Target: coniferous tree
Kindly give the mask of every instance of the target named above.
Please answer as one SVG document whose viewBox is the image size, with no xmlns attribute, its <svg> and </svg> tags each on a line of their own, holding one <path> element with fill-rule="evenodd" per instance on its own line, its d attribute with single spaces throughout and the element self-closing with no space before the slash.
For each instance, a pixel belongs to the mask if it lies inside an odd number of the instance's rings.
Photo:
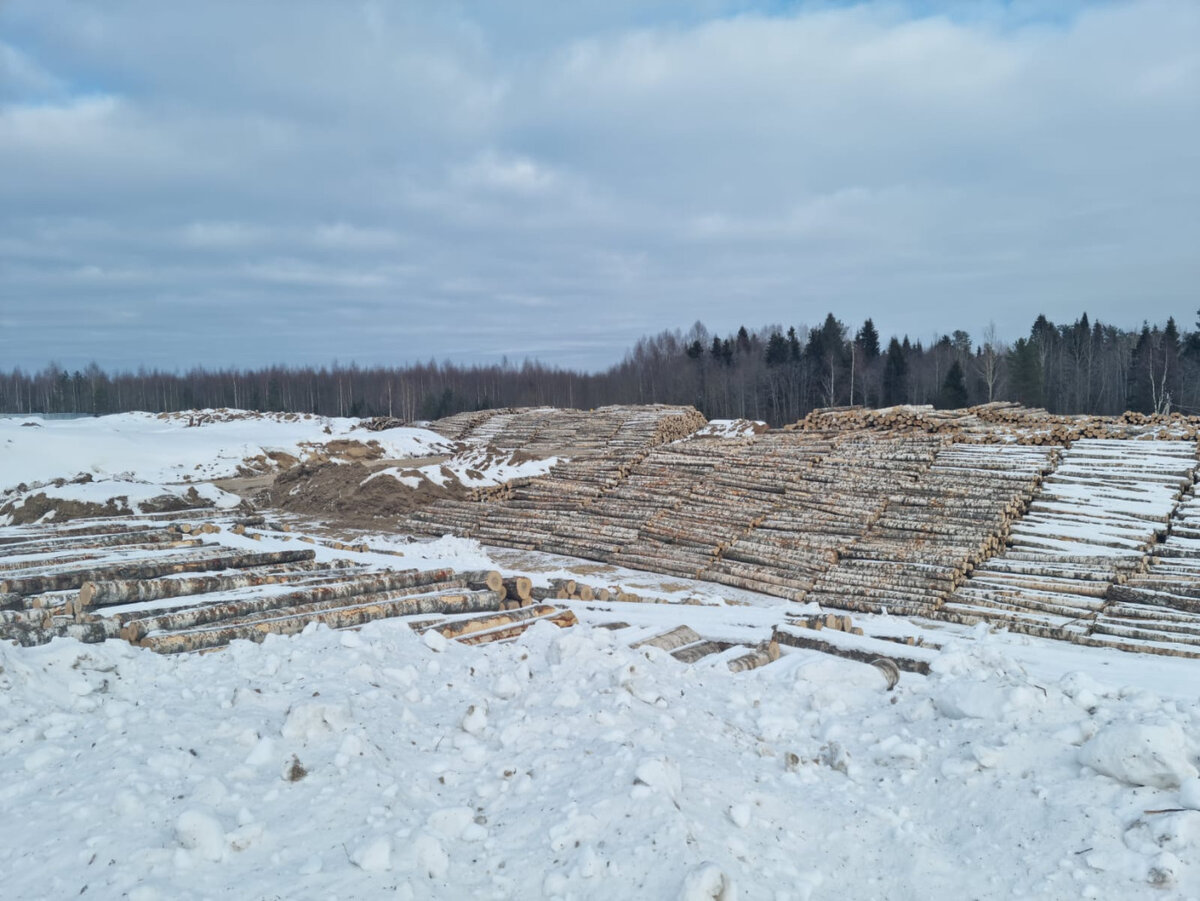
<svg viewBox="0 0 1200 901">
<path fill-rule="evenodd" d="M 1031 340 L 1021 338 L 1015 342 L 1009 353 L 1010 388 L 1014 399 L 1027 406 L 1039 407 L 1044 405 L 1043 378 L 1040 358 L 1036 347 Z"/>
<path fill-rule="evenodd" d="M 881 351 L 879 336 L 872 319 L 868 318 L 856 334 L 855 339 L 861 349 L 865 363 L 870 363 L 880 356 Z"/>
<path fill-rule="evenodd" d="M 950 367 L 942 384 L 937 406 L 942 409 L 957 409 L 967 406 L 968 396 L 964 373 L 961 365 L 958 360 L 954 360 Z"/>
<path fill-rule="evenodd" d="M 894 336 L 889 343 L 883 371 L 882 390 L 882 402 L 884 406 L 892 406 L 907 402 L 907 380 L 908 368 L 905 353 L 902 345 Z"/>
</svg>

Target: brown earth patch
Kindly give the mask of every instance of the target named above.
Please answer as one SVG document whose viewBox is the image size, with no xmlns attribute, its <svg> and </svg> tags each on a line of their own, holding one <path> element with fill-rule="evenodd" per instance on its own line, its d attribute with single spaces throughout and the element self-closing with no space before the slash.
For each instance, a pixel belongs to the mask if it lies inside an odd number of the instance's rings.
<svg viewBox="0 0 1200 901">
<path fill-rule="evenodd" d="M 84 518 L 132 515 L 133 511 L 126 495 L 118 495 L 107 500 L 103 503 L 80 501 L 48 496 L 44 493 L 37 493 L 26 497 L 13 499 L 0 507 L 0 516 L 7 515 L 12 516 L 12 524 L 19 525 L 34 523 L 51 514 L 50 521 L 61 522 Z M 158 513 L 211 508 L 212 502 L 201 497 L 195 488 L 191 487 L 184 496 L 165 494 L 142 502 L 139 506 L 142 513 Z M 55 480 L 58 484 L 64 480 Z"/>
<path fill-rule="evenodd" d="M 48 514 L 53 514 L 51 518 L 54 522 L 63 522 L 74 519 L 92 517 L 130 515 L 131 511 L 125 497 L 110 498 L 105 504 L 77 501 L 50 497 L 43 493 L 38 493 L 0 506 L 0 515 L 12 516 L 11 524 L 22 525 L 37 522 Z"/>
<path fill-rule="evenodd" d="M 360 462 L 342 463 L 302 463 L 278 474 L 268 494 L 268 503 L 273 507 L 295 513 L 351 521 L 400 516 L 444 498 L 465 498 L 469 491 L 460 484 L 452 482 L 443 487 L 424 479 L 415 487 L 410 487 L 388 473 L 365 481 L 372 472 Z"/>
<path fill-rule="evenodd" d="M 348 439 L 336 439 L 325 444 L 323 448 L 325 454 L 331 457 L 336 457 L 352 461 L 375 460 L 383 456 L 384 450 L 378 441 L 372 439 L 364 443 Z"/>
</svg>

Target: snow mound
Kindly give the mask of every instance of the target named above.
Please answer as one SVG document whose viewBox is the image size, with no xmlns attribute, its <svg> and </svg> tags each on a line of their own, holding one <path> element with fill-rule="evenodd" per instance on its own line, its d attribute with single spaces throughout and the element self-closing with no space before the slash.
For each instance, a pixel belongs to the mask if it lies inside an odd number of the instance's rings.
<svg viewBox="0 0 1200 901">
<path fill-rule="evenodd" d="M 1163 726 L 1129 724 L 1106 727 L 1079 749 L 1080 762 L 1098 772 L 1131 785 L 1164 788 L 1177 788 L 1186 780 L 1200 775 L 1188 758 L 1186 740 L 1182 729 L 1176 723 Z"/>
</svg>

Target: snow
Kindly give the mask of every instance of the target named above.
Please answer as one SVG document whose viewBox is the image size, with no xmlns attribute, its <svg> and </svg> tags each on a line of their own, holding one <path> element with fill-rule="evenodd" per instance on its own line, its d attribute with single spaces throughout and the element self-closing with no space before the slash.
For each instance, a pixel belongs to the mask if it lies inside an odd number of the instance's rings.
<svg viewBox="0 0 1200 901">
<path fill-rule="evenodd" d="M 220 654 L 164 657 L 117 642 L 88 646 L 63 640 L 35 649 L 0 648 L 0 791 L 10 815 L 0 827 L 0 870 L 6 872 L 6 899 L 141 893 L 164 898 L 305 896 L 758 898 L 1162 897 L 1157 884 L 1194 898 L 1200 885 L 1200 812 L 1146 813 L 1195 805 L 1200 708 L 1191 683 L 1177 681 L 1174 697 L 1077 673 L 1046 681 L 1010 658 L 1008 635 L 964 634 L 949 640 L 928 678 L 905 673 L 893 693 L 872 667 L 808 652 L 789 651 L 775 664 L 736 676 L 712 667 L 688 667 L 655 649 L 631 650 L 609 629 L 537 625 L 516 643 L 469 648 L 448 641 L 434 650 L 400 622 L 377 622 L 349 634 L 318 628 L 258 645 L 239 642 Z"/>
<path fill-rule="evenodd" d="M 742 419 L 733 419 L 721 420 L 709 420 L 707 425 L 696 431 L 692 437 L 717 437 L 730 438 L 749 437 L 767 430 L 767 423 L 762 421 Z"/>
<path fill-rule="evenodd" d="M 245 460 L 274 451 L 302 458 L 309 448 L 340 438 L 363 442 L 378 441 L 388 459 L 402 459 L 450 453 L 454 444 L 432 431 L 416 428 L 399 428 L 375 432 L 355 428 L 360 420 L 317 417 L 292 418 L 243 413 L 237 418 L 190 427 L 188 416 L 164 418 L 144 413 L 129 413 L 93 418 L 62 420 L 38 418 L 0 419 L 0 492 L 22 483 L 35 484 L 87 472 L 96 477 L 129 479 L 156 484 L 234 476 Z"/>
<path fill-rule="evenodd" d="M 127 509 L 134 514 L 150 509 L 150 501 L 161 501 L 165 498 L 176 498 L 183 502 L 203 501 L 219 509 L 230 509 L 238 505 L 240 498 L 209 483 L 200 483 L 181 485 L 159 484 L 139 480 L 119 478 L 107 478 L 85 482 L 49 483 L 11 496 L 12 509 L 19 510 L 31 497 L 42 495 L 50 499 L 78 502 L 102 506 L 114 501 L 119 509 Z"/>
<path fill-rule="evenodd" d="M 1080 750 L 1080 762 L 1099 772 L 1134 786 L 1154 786 L 1162 788 L 1178 788 L 1186 780 L 1195 778 L 1200 774 L 1188 759 L 1188 744 L 1182 728 L 1175 722 L 1160 726 L 1131 724 L 1109 726 L 1091 739 Z"/>
<path fill-rule="evenodd" d="M 381 476 L 389 475 L 411 488 L 417 488 L 424 480 L 442 487 L 452 480 L 470 488 L 489 487 L 499 485 L 520 478 L 529 478 L 544 475 L 565 458 L 553 457 L 518 461 L 512 453 L 496 453 L 480 447 L 469 447 L 452 455 L 442 462 L 413 468 L 389 467 L 375 471 L 364 480 L 363 484 Z"/>
</svg>

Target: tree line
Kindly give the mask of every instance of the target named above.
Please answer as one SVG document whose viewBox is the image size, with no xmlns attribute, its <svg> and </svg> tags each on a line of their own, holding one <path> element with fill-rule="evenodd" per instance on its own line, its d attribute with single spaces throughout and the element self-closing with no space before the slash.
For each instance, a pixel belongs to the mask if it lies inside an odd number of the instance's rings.
<svg viewBox="0 0 1200 901">
<path fill-rule="evenodd" d="M 711 419 L 752 418 L 779 425 L 794 421 L 818 406 L 930 404 L 947 409 L 1007 399 L 1059 413 L 1118 414 L 1124 411 L 1200 413 L 1200 331 L 1181 332 L 1172 317 L 1166 324 L 1127 330 L 1082 316 L 1071 324 L 1058 325 L 1038 316 L 1027 335 L 1008 346 L 990 325 L 977 341 L 960 329 L 925 343 L 892 336 L 885 346 L 871 318 L 854 330 L 831 313 L 818 326 L 774 326 L 719 335 L 700 324 L 641 338 L 619 363 L 600 373 L 581 373 L 533 362 L 464 366 L 434 362 L 396 367 L 329 366 L 215 370 L 107 372 L 94 364 L 73 372 L 52 363 L 36 373 L 15 369 L 0 377 L 0 412 L 102 414 L 139 410 L 156 412 L 225 407 L 334 416 L 389 416 L 411 421 L 433 419 L 463 411 L 497 407 L 545 405 L 586 409 L 609 404 L 646 403 L 691 404 Z"/>
</svg>

